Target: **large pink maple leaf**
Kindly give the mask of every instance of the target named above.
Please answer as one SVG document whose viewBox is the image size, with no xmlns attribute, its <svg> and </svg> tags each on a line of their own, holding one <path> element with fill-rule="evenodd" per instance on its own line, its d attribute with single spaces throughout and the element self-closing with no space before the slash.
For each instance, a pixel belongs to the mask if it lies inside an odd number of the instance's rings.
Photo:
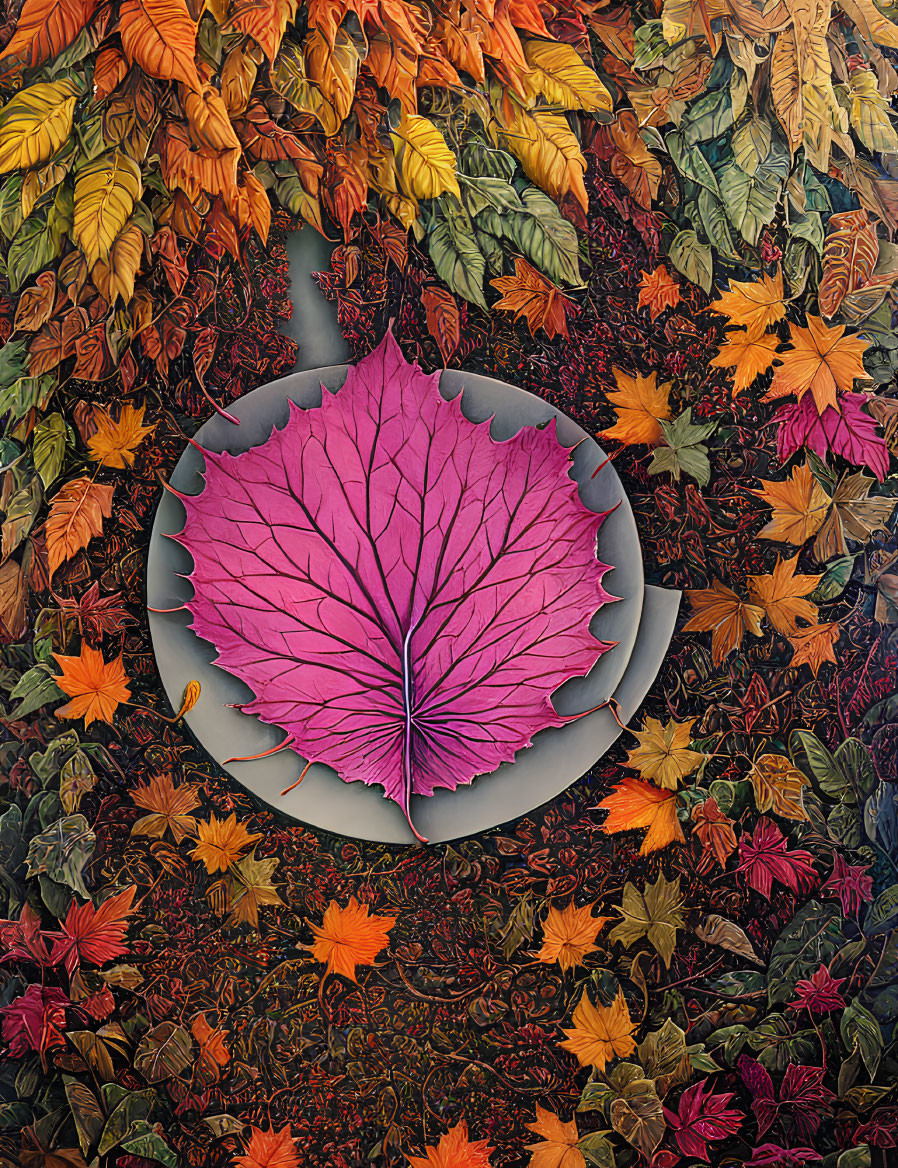
<svg viewBox="0 0 898 1168">
<path fill-rule="evenodd" d="M 350 372 L 342 388 L 311 410 L 290 406 L 289 421 L 263 444 L 236 456 L 207 452 L 203 492 L 183 499 L 188 517 L 179 539 L 193 557 L 193 630 L 218 650 L 217 664 L 247 684 L 256 696 L 241 709 L 285 730 L 297 753 L 332 767 L 345 780 L 381 785 L 409 817 L 410 796 L 465 784 L 512 758 L 540 730 L 565 724 L 552 705 L 551 695 L 566 679 L 587 673 L 609 646 L 589 633 L 590 618 L 611 597 L 601 586 L 607 567 L 596 559 L 596 537 L 604 516 L 587 509 L 569 475 L 571 453 L 556 440 L 555 427 L 526 427 L 505 442 L 492 439 L 488 421 L 477 425 L 464 418 L 459 397 L 448 403 L 438 392 L 438 377 L 406 363 L 392 334 Z"/>
</svg>

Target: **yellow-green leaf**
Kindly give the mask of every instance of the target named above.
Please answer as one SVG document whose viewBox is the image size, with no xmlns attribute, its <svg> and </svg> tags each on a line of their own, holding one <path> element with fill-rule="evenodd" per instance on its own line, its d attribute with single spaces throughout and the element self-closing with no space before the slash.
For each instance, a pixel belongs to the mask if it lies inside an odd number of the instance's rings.
<svg viewBox="0 0 898 1168">
<path fill-rule="evenodd" d="M 143 189 L 138 165 L 120 150 L 104 153 L 78 173 L 75 184 L 74 233 L 75 240 L 91 267 L 100 260 L 107 260 L 113 243 L 129 217 Z"/>
<path fill-rule="evenodd" d="M 47 162 L 72 132 L 73 112 L 76 100 L 75 87 L 68 81 L 35 84 L 17 94 L 0 111 L 0 172 L 39 166 Z"/>
</svg>

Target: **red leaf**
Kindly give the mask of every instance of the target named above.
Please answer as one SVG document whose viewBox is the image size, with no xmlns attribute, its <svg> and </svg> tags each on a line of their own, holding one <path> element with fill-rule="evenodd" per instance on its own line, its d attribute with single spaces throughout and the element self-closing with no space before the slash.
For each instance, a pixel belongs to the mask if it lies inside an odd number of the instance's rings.
<svg viewBox="0 0 898 1168">
<path fill-rule="evenodd" d="M 201 386 L 205 384 L 205 376 L 210 366 L 215 353 L 218 337 L 218 330 L 212 327 L 207 327 L 199 332 L 196 336 L 193 347 L 193 356 L 194 372 Z"/>
<path fill-rule="evenodd" d="M 1 1008 L 2 1019 L 2 1037 L 9 1047 L 9 1053 L 14 1057 L 20 1057 L 32 1051 L 39 1052 L 43 1066 L 46 1050 L 66 1044 L 62 1032 L 65 1025 L 65 1011 L 70 1002 L 65 993 L 57 988 L 46 988 L 33 984 L 28 986 L 24 994 L 9 1005 Z"/>
<path fill-rule="evenodd" d="M 133 885 L 121 893 L 108 899 L 96 910 L 91 902 L 80 906 L 73 902 L 61 931 L 75 942 L 65 962 L 70 973 L 83 960 L 99 965 L 130 952 L 123 942 L 137 885 Z"/>
<path fill-rule="evenodd" d="M 286 730 L 303 756 L 331 765 L 345 780 L 377 784 L 408 813 L 410 796 L 465 784 L 512 758 L 541 729 L 565 724 L 551 704 L 551 694 L 568 678 L 585 674 L 608 647 L 589 633 L 590 618 L 610 597 L 600 585 L 607 568 L 595 558 L 595 535 L 603 517 L 585 508 L 569 475 L 570 456 L 551 428 L 526 427 L 508 441 L 494 442 L 487 425 L 466 420 L 458 398 L 446 403 L 437 390 L 438 375 L 426 376 L 405 361 L 392 335 L 350 372 L 343 387 L 315 409 L 291 408 L 288 423 L 264 444 L 237 456 L 207 452 L 205 491 L 184 501 L 188 517 L 180 539 L 193 557 L 193 630 L 218 648 L 218 664 L 248 684 L 256 696 L 242 709 Z"/>
<path fill-rule="evenodd" d="M 422 299 L 425 308 L 428 331 L 437 343 L 445 365 L 457 349 L 460 342 L 460 318 L 458 304 L 453 295 L 448 290 L 435 286 L 428 286 L 423 290 Z"/>
<path fill-rule="evenodd" d="M 787 841 L 778 826 L 770 819 L 762 818 L 757 822 L 752 838 L 744 833 L 740 841 L 739 851 L 742 862 L 737 870 L 745 872 L 748 883 L 769 900 L 774 879 L 797 893 L 812 887 L 816 881 L 816 873 L 812 865 L 813 857 L 810 852 L 799 848 L 787 853 Z"/>
<path fill-rule="evenodd" d="M 709 1160 L 707 1141 L 721 1140 L 738 1132 L 744 1117 L 742 1113 L 726 1107 L 733 1097 L 733 1093 L 703 1095 L 704 1084 L 700 1082 L 685 1090 L 680 1098 L 677 1115 L 665 1107 L 664 1112 L 670 1127 L 675 1131 L 677 1143 L 683 1155 L 700 1159 L 704 1161 Z"/>
</svg>

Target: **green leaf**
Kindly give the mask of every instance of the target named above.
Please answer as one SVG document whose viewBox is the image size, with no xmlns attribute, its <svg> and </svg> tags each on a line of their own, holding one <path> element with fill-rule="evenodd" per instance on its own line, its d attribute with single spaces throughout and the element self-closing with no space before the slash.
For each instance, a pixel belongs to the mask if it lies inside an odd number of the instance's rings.
<svg viewBox="0 0 898 1168">
<path fill-rule="evenodd" d="M 832 839 L 841 843 L 844 847 L 852 850 L 860 847 L 864 839 L 863 825 L 857 804 L 852 801 L 843 801 L 834 808 L 827 817 L 827 829 Z"/>
<path fill-rule="evenodd" d="M 11 291 L 16 292 L 29 277 L 44 268 L 60 255 L 64 240 L 72 229 L 74 206 L 72 190 L 68 184 L 62 184 L 51 201 L 48 197 L 41 199 L 30 216 L 23 224 L 10 245 L 7 261 Z"/>
<path fill-rule="evenodd" d="M 66 756 L 81 745 L 77 732 L 71 728 L 50 741 L 44 752 L 34 751 L 29 757 L 29 765 L 44 787 L 57 777 Z"/>
<path fill-rule="evenodd" d="M 98 1155 L 104 1155 L 125 1140 L 133 1124 L 145 1119 L 150 1114 L 156 1098 L 155 1090 L 128 1091 L 113 1083 L 107 1083 L 102 1087 L 108 1115 L 98 1147 Z"/>
<path fill-rule="evenodd" d="M 866 746 L 858 738 L 848 738 L 836 748 L 834 757 L 837 764 L 850 780 L 858 799 L 862 799 L 872 794 L 878 782 L 871 756 Z"/>
<path fill-rule="evenodd" d="M 507 180 L 487 176 L 475 178 L 459 173 L 457 176 L 460 184 L 466 209 L 470 215 L 475 216 L 490 206 L 500 213 L 517 213 L 524 212 L 525 208 L 515 188 Z"/>
<path fill-rule="evenodd" d="M 635 31 L 635 53 L 633 65 L 634 69 L 640 70 L 644 69 L 666 53 L 670 47 L 664 34 L 661 20 L 653 20 L 639 26 Z"/>
<path fill-rule="evenodd" d="M 676 168 L 681 174 L 712 194 L 716 198 L 720 198 L 720 190 L 713 170 L 698 147 L 688 144 L 683 132 L 675 130 L 667 134 L 665 141 L 666 148 Z"/>
<path fill-rule="evenodd" d="M 7 386 L 13 383 L 24 374 L 28 343 L 27 339 L 11 340 L 0 348 L 0 386 Z"/>
<path fill-rule="evenodd" d="M 627 1085 L 619 1098 L 612 1100 L 610 1114 L 612 1128 L 650 1161 L 663 1137 L 666 1126 L 662 1105 L 652 1080 L 643 1078 L 635 1080 Z"/>
<path fill-rule="evenodd" d="M 848 1149 L 840 1153 L 836 1162 L 836 1168 L 871 1168 L 872 1159 L 869 1145 L 863 1144 L 852 1149 Z"/>
<path fill-rule="evenodd" d="M 850 1002 L 840 1018 L 840 1031 L 843 1042 L 850 1055 L 855 1050 L 859 1051 L 872 1082 L 875 1078 L 883 1050 L 883 1037 L 879 1022 L 856 998 Z"/>
<path fill-rule="evenodd" d="M 477 245 L 470 217 L 459 205 L 456 210 L 444 203 L 446 218 L 438 218 L 429 236 L 429 252 L 437 273 L 452 291 L 484 309 L 487 307 L 483 291 L 486 263 Z"/>
<path fill-rule="evenodd" d="M 177 1155 L 161 1136 L 152 1131 L 139 1135 L 122 1142 L 122 1150 L 136 1156 L 156 1161 L 165 1165 L 169 1168 L 178 1168 L 179 1160 Z"/>
<path fill-rule="evenodd" d="M 2 526 L 2 555 L 4 559 L 13 552 L 32 530 L 40 508 L 43 494 L 40 482 L 37 476 L 32 476 L 9 500 Z"/>
<path fill-rule="evenodd" d="M 53 680 L 50 666 L 41 664 L 33 667 L 25 672 L 18 681 L 9 697 L 18 703 L 7 716 L 9 720 L 14 721 L 24 717 L 47 704 L 66 696 Z"/>
<path fill-rule="evenodd" d="M 818 254 L 822 254 L 825 238 L 825 231 L 820 213 L 815 211 L 811 211 L 803 214 L 799 213 L 791 213 L 788 225 L 788 230 L 791 236 L 806 240 Z"/>
<path fill-rule="evenodd" d="M 45 830 L 31 839 L 27 859 L 29 876 L 43 873 L 56 882 L 67 885 L 85 899 L 90 899 L 90 895 L 83 882 L 82 871 L 95 850 L 96 838 L 83 815 L 77 814 L 59 819 Z"/>
<path fill-rule="evenodd" d="M 871 905 L 863 924 L 863 931 L 867 937 L 874 936 L 891 931 L 898 923 L 898 884 L 893 884 L 878 895 Z"/>
<path fill-rule="evenodd" d="M 763 227 L 772 222 L 777 210 L 781 186 L 780 181 L 768 172 L 760 169 L 755 175 L 749 174 L 733 163 L 719 172 L 719 181 L 728 217 L 732 225 L 742 236 L 749 245 L 756 246 Z"/>
<path fill-rule="evenodd" d="M 789 922 L 773 946 L 768 967 L 768 999 L 771 1007 L 782 1004 L 791 996 L 798 981 L 809 977 L 821 964 L 826 964 L 846 942 L 842 929 L 844 921 L 840 911 L 833 904 L 810 900 Z"/>
<path fill-rule="evenodd" d="M 459 170 L 464 172 L 464 176 L 473 178 L 490 177 L 510 181 L 515 174 L 517 167 L 516 159 L 507 152 L 491 145 L 479 138 L 474 138 L 465 144 L 460 154 Z"/>
<path fill-rule="evenodd" d="M 827 567 L 819 583 L 810 598 L 817 604 L 826 603 L 836 599 L 843 593 L 851 577 L 856 556 L 845 556 L 831 562 Z"/>
<path fill-rule="evenodd" d="M 707 448 L 703 441 L 716 429 L 716 423 L 692 424 L 690 406 L 674 422 L 660 422 L 666 444 L 655 449 L 649 468 L 649 474 L 671 473 L 678 482 L 682 473 L 690 474 L 703 487 L 710 481 L 710 466 Z"/>
<path fill-rule="evenodd" d="M 0 187 L 0 231 L 7 240 L 12 240 L 20 228 L 23 221 L 22 204 L 22 191 L 24 176 L 19 174 L 5 176 Z"/>
<path fill-rule="evenodd" d="M 583 1136 L 579 1141 L 577 1146 L 587 1162 L 593 1168 L 615 1168 L 615 1158 L 613 1148 L 603 1132 L 594 1132 Z"/>
<path fill-rule="evenodd" d="M 662 1099 L 670 1089 L 680 1084 L 687 1082 L 690 1077 L 690 1065 L 687 1049 L 685 1033 L 672 1019 L 667 1018 L 659 1030 L 649 1033 L 637 1048 L 640 1062 L 647 1078 L 655 1081 L 656 1092 Z"/>
<path fill-rule="evenodd" d="M 505 232 L 535 266 L 557 284 L 579 285 L 581 281 L 578 259 L 578 243 L 576 230 L 570 222 L 562 217 L 554 201 L 535 187 L 528 187 L 523 193 L 522 198 L 527 214 L 510 216 L 505 222 Z"/>
<path fill-rule="evenodd" d="M 840 797 L 849 785 L 849 780 L 833 756 L 822 742 L 811 731 L 801 730 L 794 730 L 789 739 L 789 752 L 793 762 L 797 765 L 803 752 L 806 762 L 806 768 L 816 780 L 821 790 L 826 794 L 836 798 Z"/>
<path fill-rule="evenodd" d="M 754 174 L 767 157 L 771 144 L 771 126 L 765 119 L 753 117 L 734 131 L 731 141 L 734 158 L 739 167 L 749 174 Z"/>
<path fill-rule="evenodd" d="M 703 227 L 709 241 L 723 259 L 738 261 L 740 256 L 733 238 L 723 204 L 720 199 L 711 193 L 708 189 L 702 188 L 699 192 L 697 202 L 698 213 Z"/>
<path fill-rule="evenodd" d="M 699 285 L 706 293 L 710 293 L 713 282 L 713 260 L 710 246 L 700 243 L 694 229 L 680 230 L 672 242 L 668 253 L 671 262 L 678 271 L 694 283 Z"/>
<path fill-rule="evenodd" d="M 733 125 L 734 119 L 731 96 L 728 89 L 721 88 L 704 94 L 691 103 L 683 119 L 682 124 L 686 140 L 690 144 L 717 138 Z"/>
<path fill-rule="evenodd" d="M 62 467 L 67 435 L 67 426 L 61 414 L 54 412 L 37 424 L 34 431 L 32 451 L 35 466 L 45 489 L 58 477 Z"/>
<path fill-rule="evenodd" d="M 136 1052 L 134 1062 L 135 1067 L 149 1082 L 157 1082 L 176 1076 L 192 1062 L 192 1039 L 184 1028 L 171 1021 L 163 1021 L 143 1037 Z"/>
<path fill-rule="evenodd" d="M 622 905 L 614 910 L 621 914 L 622 919 L 609 933 L 609 939 L 628 948 L 644 935 L 662 958 L 666 968 L 669 968 L 675 947 L 677 930 L 685 927 L 679 877 L 669 882 L 660 872 L 654 884 L 647 883 L 641 893 L 630 881 L 624 885 Z"/>
</svg>

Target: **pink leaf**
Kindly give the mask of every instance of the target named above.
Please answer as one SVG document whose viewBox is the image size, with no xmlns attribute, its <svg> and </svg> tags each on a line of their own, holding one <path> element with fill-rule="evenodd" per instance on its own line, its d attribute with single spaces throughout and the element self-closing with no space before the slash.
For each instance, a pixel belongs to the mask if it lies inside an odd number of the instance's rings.
<svg viewBox="0 0 898 1168">
<path fill-rule="evenodd" d="M 721 1140 L 738 1132 L 744 1115 L 740 1112 L 726 1107 L 733 1097 L 733 1093 L 703 1095 L 704 1084 L 700 1082 L 685 1090 L 680 1098 L 677 1113 L 664 1109 L 669 1126 L 674 1130 L 678 1146 L 683 1155 L 709 1161 L 707 1142 Z"/>
<path fill-rule="evenodd" d="M 877 432 L 877 422 L 862 409 L 867 400 L 863 394 L 839 394 L 840 413 L 831 407 L 826 408 L 822 416 L 818 414 L 812 395 L 806 394 L 799 403 L 784 406 L 773 416 L 780 424 L 777 439 L 779 458 L 785 460 L 800 447 L 805 446 L 824 458 L 830 449 L 854 465 L 869 467 L 881 482 L 888 474 L 889 456 L 885 441 Z"/>
<path fill-rule="evenodd" d="M 802 849 L 787 850 L 787 841 L 779 828 L 772 820 L 762 817 L 757 823 L 751 837 L 745 832 L 740 839 L 739 850 L 741 862 L 737 870 L 745 872 L 748 884 L 769 900 L 773 879 L 786 886 L 796 893 L 810 889 L 816 883 L 816 873 L 812 865 L 813 857 L 811 853 Z"/>
<path fill-rule="evenodd" d="M 527 427 L 503 443 L 463 416 L 459 397 L 447 403 L 438 392 L 438 378 L 406 363 L 391 334 L 350 373 L 336 395 L 324 390 L 320 409 L 291 408 L 288 422 L 262 445 L 238 455 L 208 453 L 204 492 L 184 500 L 187 518 L 180 540 L 193 557 L 193 629 L 217 648 L 219 665 L 246 683 L 256 696 L 242 709 L 288 732 L 298 753 L 333 767 L 344 780 L 376 784 L 409 815 L 410 796 L 465 784 L 511 759 L 541 729 L 564 725 L 549 699 L 571 677 L 586 674 L 608 647 L 589 632 L 590 618 L 610 597 L 600 584 L 607 567 L 596 559 L 596 535 L 603 517 L 585 508 L 569 475 L 571 452 L 560 445 L 553 429 Z"/>
<path fill-rule="evenodd" d="M 28 986 L 24 994 L 9 1005 L 0 1008 L 2 1016 L 2 1038 L 8 1045 L 10 1054 L 14 1057 L 20 1057 L 32 1051 L 39 1052 L 43 1064 L 46 1051 L 53 1047 L 65 1045 L 63 1034 L 66 1007 L 71 1004 L 66 994 L 58 988 L 47 988 L 34 984 Z"/>
</svg>

